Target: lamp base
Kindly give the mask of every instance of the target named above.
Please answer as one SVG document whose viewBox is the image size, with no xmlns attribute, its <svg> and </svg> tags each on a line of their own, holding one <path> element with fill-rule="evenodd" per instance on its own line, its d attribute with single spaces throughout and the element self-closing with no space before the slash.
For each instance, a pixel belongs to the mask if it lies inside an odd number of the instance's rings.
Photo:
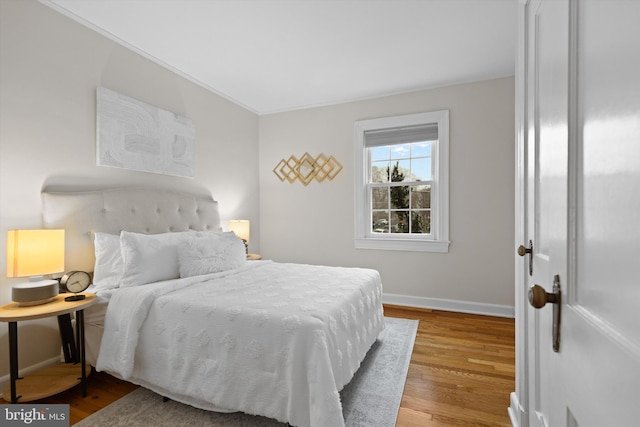
<svg viewBox="0 0 640 427">
<path fill-rule="evenodd" d="M 12 286 L 12 301 L 16 302 L 20 306 L 31 306 L 45 304 L 54 300 L 59 291 L 59 285 L 57 280 L 41 280 L 34 282 L 28 282 L 17 284 Z"/>
</svg>

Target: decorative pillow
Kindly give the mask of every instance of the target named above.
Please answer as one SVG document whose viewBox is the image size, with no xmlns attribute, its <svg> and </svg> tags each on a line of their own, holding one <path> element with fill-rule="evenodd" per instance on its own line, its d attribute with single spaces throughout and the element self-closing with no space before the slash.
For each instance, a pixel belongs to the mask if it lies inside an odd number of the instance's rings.
<svg viewBox="0 0 640 427">
<path fill-rule="evenodd" d="M 120 246 L 120 236 L 96 231 L 94 239 L 96 261 L 95 261 L 93 281 L 94 286 L 101 290 L 112 289 L 119 287 L 123 274 L 123 263 Z"/>
<path fill-rule="evenodd" d="M 181 244 L 179 254 L 179 265 L 180 277 L 188 277 L 220 272 L 239 268 L 245 265 L 246 261 L 246 255 L 244 243 L 232 232 L 227 232 L 223 233 L 199 233 Z"/>
<path fill-rule="evenodd" d="M 137 286 L 159 281 L 179 278 L 178 248 L 182 242 L 186 241 L 189 237 L 195 234 L 191 231 L 166 233 L 149 235 L 122 231 L 120 237 L 120 243 L 124 268 L 121 287 Z"/>
</svg>

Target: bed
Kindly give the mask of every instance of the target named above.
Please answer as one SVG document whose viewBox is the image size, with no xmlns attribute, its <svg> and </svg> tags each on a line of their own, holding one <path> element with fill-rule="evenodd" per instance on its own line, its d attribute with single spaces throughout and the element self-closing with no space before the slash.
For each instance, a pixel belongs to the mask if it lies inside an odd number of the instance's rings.
<svg viewBox="0 0 640 427">
<path fill-rule="evenodd" d="M 217 202 L 209 195 L 149 188 L 124 188 L 120 189 L 81 191 L 43 190 L 43 226 L 66 229 L 67 268 L 95 272 L 93 290 L 98 295 L 99 303 L 85 311 L 87 359 L 96 369 L 150 389 L 164 396 L 202 409 L 218 411 L 238 411 L 265 416 L 296 426 L 344 426 L 339 392 L 351 379 L 384 326 L 381 298 L 382 286 L 378 272 L 370 269 L 334 267 L 246 260 L 243 244 L 234 234 L 221 231 Z"/>
</svg>

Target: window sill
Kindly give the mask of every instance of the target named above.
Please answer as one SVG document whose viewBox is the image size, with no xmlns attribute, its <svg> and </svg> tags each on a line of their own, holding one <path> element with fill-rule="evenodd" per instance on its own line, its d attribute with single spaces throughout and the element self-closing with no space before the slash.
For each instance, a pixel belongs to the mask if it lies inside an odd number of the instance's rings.
<svg viewBox="0 0 640 427">
<path fill-rule="evenodd" d="M 440 253 L 448 253 L 450 241 L 446 241 L 428 240 L 430 241 L 420 240 L 408 240 L 376 238 L 355 238 L 354 241 L 356 249 L 394 250 L 403 251 L 429 252 Z"/>
</svg>

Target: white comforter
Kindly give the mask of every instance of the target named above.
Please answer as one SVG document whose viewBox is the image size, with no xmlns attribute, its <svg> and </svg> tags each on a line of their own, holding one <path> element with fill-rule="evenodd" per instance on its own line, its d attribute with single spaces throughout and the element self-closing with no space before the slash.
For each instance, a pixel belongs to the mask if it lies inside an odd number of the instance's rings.
<svg viewBox="0 0 640 427">
<path fill-rule="evenodd" d="M 275 263 L 268 261 L 254 262 L 241 269 L 209 275 L 120 289 L 112 297 L 105 317 L 105 328 L 96 368 L 147 387 L 175 400 L 205 409 L 238 411 L 270 417 L 297 426 L 344 427 L 339 392 L 350 380 L 384 325 L 381 301 L 382 285 L 376 270 Z"/>
</svg>

